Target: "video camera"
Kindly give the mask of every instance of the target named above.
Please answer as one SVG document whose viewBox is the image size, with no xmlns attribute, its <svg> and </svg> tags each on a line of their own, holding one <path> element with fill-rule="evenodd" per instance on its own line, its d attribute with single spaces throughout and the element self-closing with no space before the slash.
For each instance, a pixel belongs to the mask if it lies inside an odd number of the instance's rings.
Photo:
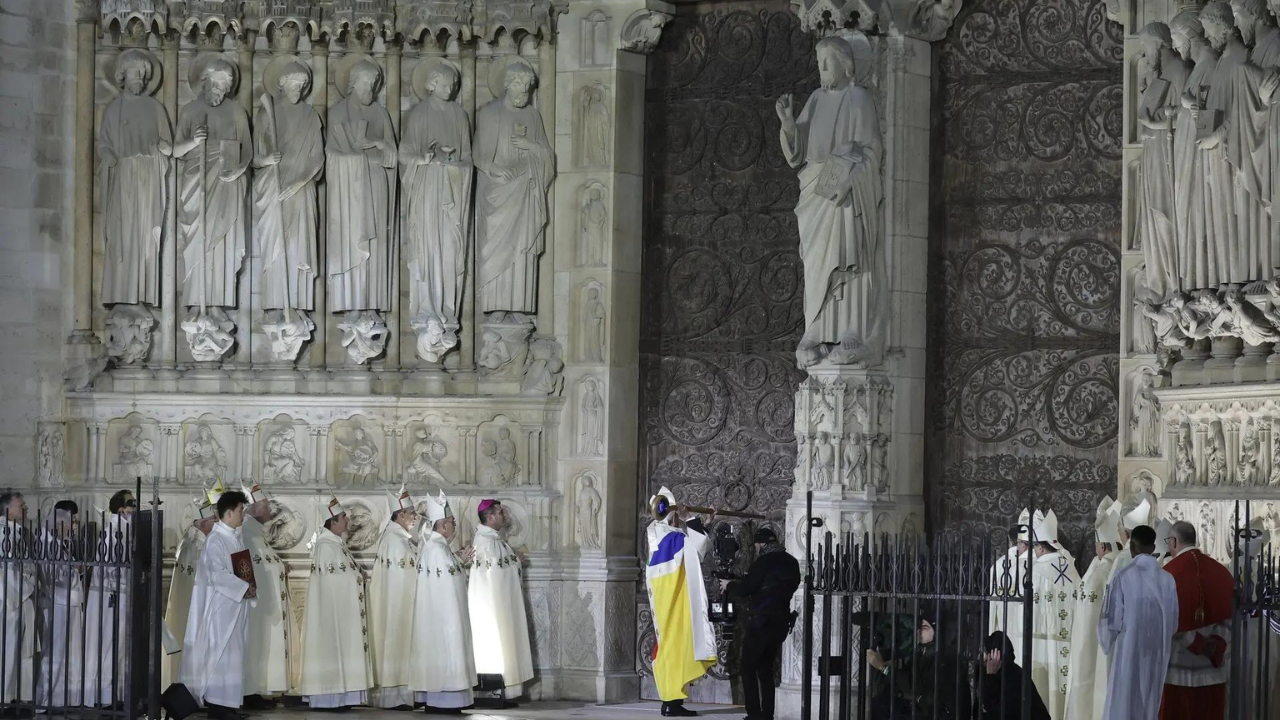
<svg viewBox="0 0 1280 720">
<path fill-rule="evenodd" d="M 738 576 L 732 569 L 741 546 L 734 536 L 732 527 L 725 522 L 716 527 L 712 548 L 715 556 L 716 568 L 714 576 L 717 580 L 738 580 Z M 721 596 L 718 600 L 713 600 L 710 605 L 710 618 L 712 622 L 728 625 L 736 623 L 736 606 L 728 597 Z"/>
</svg>

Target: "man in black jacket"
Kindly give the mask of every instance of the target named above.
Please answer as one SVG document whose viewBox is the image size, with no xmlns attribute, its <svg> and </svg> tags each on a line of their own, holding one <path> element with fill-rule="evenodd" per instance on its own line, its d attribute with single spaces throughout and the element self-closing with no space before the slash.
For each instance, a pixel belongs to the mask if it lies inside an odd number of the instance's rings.
<svg viewBox="0 0 1280 720">
<path fill-rule="evenodd" d="M 732 582 L 721 580 L 721 588 L 733 600 L 748 607 L 747 631 L 742 643 L 740 657 L 740 674 L 747 711 L 746 720 L 773 720 L 775 700 L 774 672 L 791 625 L 790 602 L 801 582 L 799 564 L 778 542 L 776 535 L 770 528 L 760 528 L 753 539 L 757 557 L 743 580 Z"/>
</svg>

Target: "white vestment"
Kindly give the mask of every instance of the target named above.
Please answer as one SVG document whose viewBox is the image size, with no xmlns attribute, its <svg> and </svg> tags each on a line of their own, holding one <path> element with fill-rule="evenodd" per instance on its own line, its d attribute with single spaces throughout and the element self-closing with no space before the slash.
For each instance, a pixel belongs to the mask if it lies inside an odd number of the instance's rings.
<svg viewBox="0 0 1280 720">
<path fill-rule="evenodd" d="M 250 606 L 254 601 L 244 598 L 251 585 L 235 575 L 231 555 L 246 550 L 237 531 L 219 520 L 208 537 L 197 568 L 188 617 L 180 677 L 193 696 L 203 704 L 239 708 L 243 700 L 244 663 Z"/>
<path fill-rule="evenodd" d="M 1031 668 L 1033 681 L 1053 720 L 1061 720 L 1065 714 L 1068 674 L 1068 658 L 1075 607 L 1073 597 L 1080 582 L 1080 577 L 1070 559 L 1061 553 L 1049 553 L 1036 558 L 1033 567 L 1033 631 Z"/>
<path fill-rule="evenodd" d="M 1068 660 L 1069 670 L 1065 717 L 1069 720 L 1101 720 L 1105 706 L 1109 665 L 1105 654 L 1100 653 L 1096 638 L 1096 629 L 1101 615 L 1107 582 L 1115 554 L 1114 550 L 1094 560 L 1085 573 L 1074 595 L 1075 609 Z"/>
<path fill-rule="evenodd" d="M 1025 554 L 1018 555 L 1018 548 L 1015 544 L 1009 548 L 1005 556 L 997 560 L 991 570 L 992 593 L 997 596 L 1010 599 L 990 602 L 989 632 L 1002 631 L 1010 641 L 1018 655 L 1023 652 L 1023 603 L 1018 598 L 1022 591 L 1022 587 L 1027 571 L 1027 558 Z"/>
<path fill-rule="evenodd" d="M 367 701 L 367 691 L 374 685 L 368 655 L 364 575 L 340 536 L 321 528 L 316 539 L 306 601 L 301 656 L 301 674 L 297 693 L 307 698 L 311 707 L 336 707 L 361 704 Z"/>
<path fill-rule="evenodd" d="M 415 692 L 415 699 L 432 707 L 446 708 L 465 707 L 473 704 L 472 689 L 477 683 L 477 678 L 468 605 L 468 585 L 465 569 L 450 549 L 448 540 L 438 533 L 423 527 L 414 601 L 411 644 L 418 651 L 411 653 L 409 661 L 409 688 Z"/>
<path fill-rule="evenodd" d="M 516 688 L 515 695 L 519 694 L 518 686 L 533 678 L 530 642 L 521 583 L 521 561 L 513 549 L 504 541 L 496 530 L 483 525 L 477 528 L 473 543 L 475 552 L 469 587 L 469 607 L 477 670 L 478 674 L 502 674 L 507 689 Z"/>
<path fill-rule="evenodd" d="M 370 656 L 376 690 L 370 704 L 376 707 L 391 708 L 403 705 L 413 706 L 413 697 L 408 685 L 408 667 L 412 652 L 412 623 L 416 582 L 417 551 L 410 532 L 393 521 L 385 528 L 379 543 L 369 586 Z M 419 647 L 423 650 L 434 644 Z"/>
<path fill-rule="evenodd" d="M 286 565 L 266 542 L 263 526 L 259 521 L 246 515 L 241 531 L 245 547 L 251 554 L 257 586 L 257 598 L 249 613 L 249 636 L 247 653 L 244 665 L 244 695 L 272 696 L 287 693 L 291 688 L 291 644 L 296 634 L 296 626 L 288 589 Z"/>
<path fill-rule="evenodd" d="M 197 566 L 206 542 L 206 536 L 193 525 L 187 530 L 177 549 L 166 608 L 165 621 L 170 633 L 180 648 L 185 641 L 189 611 Z M 183 653 L 179 651 L 167 656 L 162 668 L 162 688 L 178 681 Z"/>
<path fill-rule="evenodd" d="M 37 705 L 57 707 L 72 707 L 81 705 L 83 628 L 83 586 L 79 567 L 71 565 L 57 565 L 45 569 L 40 577 L 42 598 L 40 609 L 44 623 L 41 639 L 43 666 L 41 680 L 36 690 Z M 72 560 L 69 542 L 61 540 L 46 530 L 42 540 L 50 558 L 62 561 Z M 48 595 L 52 595 L 52 609 L 48 599 Z"/>
<path fill-rule="evenodd" d="M 1116 552 L 1111 567 L 1106 587 L 1110 588 L 1112 582 L 1122 569 L 1133 561 L 1133 556 L 1130 549 L 1127 546 Z"/>
<path fill-rule="evenodd" d="M 111 515 L 94 551 L 97 561 L 112 564 L 94 566 L 86 599 L 85 632 L 84 702 L 86 706 L 105 705 L 123 701 L 123 684 L 129 680 L 128 647 L 129 624 L 128 620 L 129 582 L 127 569 L 123 568 L 125 546 L 130 528 L 128 517 Z M 116 668 L 120 669 L 118 678 Z"/>
<path fill-rule="evenodd" d="M 0 694 L 3 702 L 33 701 L 35 633 L 35 613 L 36 567 L 34 562 L 15 562 L 4 565 L 5 625 L 3 655 L 3 684 Z M 6 520 L 0 535 L 0 558 L 20 558 L 27 555 L 21 546 L 32 539 L 20 524 Z"/>
<path fill-rule="evenodd" d="M 1100 649 L 1110 658 L 1110 672 L 1104 720 L 1157 720 L 1173 638 L 1178 624 L 1177 588 L 1173 576 L 1162 570 L 1152 556 L 1142 555 L 1116 574 L 1108 588 L 1097 630 Z"/>
</svg>

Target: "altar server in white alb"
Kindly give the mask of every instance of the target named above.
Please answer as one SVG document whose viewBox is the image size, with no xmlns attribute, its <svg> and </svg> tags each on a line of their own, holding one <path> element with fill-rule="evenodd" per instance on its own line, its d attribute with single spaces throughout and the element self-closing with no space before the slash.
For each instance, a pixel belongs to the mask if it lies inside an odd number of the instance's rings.
<svg viewBox="0 0 1280 720">
<path fill-rule="evenodd" d="M 292 688 L 291 647 L 296 635 L 296 625 L 288 588 L 288 567 L 266 541 L 265 526 L 271 519 L 270 496 L 258 485 L 242 490 L 249 500 L 242 532 L 242 539 L 251 556 L 258 590 L 258 597 L 249 614 L 249 644 L 244 670 L 244 694 L 255 699 L 250 707 L 267 705 L 263 700 L 285 694 Z"/>
<path fill-rule="evenodd" d="M 3 652 L 4 662 L 2 696 L 3 702 L 31 701 L 33 697 L 35 634 L 35 617 L 36 565 L 31 562 L 13 562 L 4 564 L 5 634 Z M 5 520 L 0 535 L 0 557 L 7 558 L 23 557 L 22 546 L 32 541 L 23 525 L 26 515 L 27 507 L 21 492 L 0 493 L 0 508 L 4 508 Z"/>
<path fill-rule="evenodd" d="M 1030 509 L 1024 509 L 1020 514 L 1014 527 L 1009 530 L 1010 546 L 1005 554 L 995 561 L 990 574 L 993 595 L 1003 598 L 990 603 L 989 634 L 1000 630 L 1009 639 L 1016 651 L 1021 651 L 1023 647 L 1023 616 L 1022 603 L 1016 599 L 1021 596 L 1028 570 L 1028 545 L 1025 528 L 1031 523 Z"/>
<path fill-rule="evenodd" d="M 247 641 L 249 611 L 257 590 L 256 586 L 242 578 L 247 572 L 236 567 L 236 563 L 248 561 L 239 535 L 248 499 L 237 490 L 221 494 L 216 505 L 218 520 L 207 539 L 196 573 L 189 614 L 180 678 L 194 697 L 208 708 L 210 718 L 230 720 L 241 716 L 236 710 L 243 704 L 244 659 Z"/>
<path fill-rule="evenodd" d="M 36 689 L 36 701 L 38 705 L 60 708 L 72 707 L 81 705 L 83 621 L 81 612 L 83 604 L 83 586 L 78 566 L 73 565 L 72 542 L 76 529 L 75 514 L 65 509 L 55 509 L 45 520 L 42 539 L 48 558 L 65 564 L 51 564 L 42 569 L 40 580 L 45 599 L 39 605 L 45 629 L 41 635 L 43 666 L 41 680 Z"/>
<path fill-rule="evenodd" d="M 111 564 L 97 566 L 92 575 L 86 600 L 85 633 L 84 702 L 86 706 L 109 705 L 123 701 L 123 684 L 129 680 L 129 665 L 127 656 L 129 625 L 126 610 L 128 606 L 128 572 L 118 564 L 123 562 L 124 549 L 130 530 L 131 518 L 137 507 L 136 499 L 129 490 L 119 490 L 109 500 L 109 512 L 98 539 L 96 557 Z"/>
<path fill-rule="evenodd" d="M 1095 528 L 1095 557 L 1087 569 L 1074 594 L 1075 612 L 1072 625 L 1070 651 L 1068 657 L 1069 673 L 1065 717 L 1069 720 L 1102 720 L 1106 699 L 1109 665 L 1106 655 L 1100 651 L 1096 638 L 1096 629 L 1101 615 L 1107 582 L 1119 544 L 1120 517 L 1112 499 L 1105 496 L 1096 511 Z"/>
<path fill-rule="evenodd" d="M 1122 513 L 1120 536 L 1122 547 L 1117 553 L 1113 562 L 1107 584 L 1109 588 L 1112 580 L 1121 570 L 1133 560 L 1130 542 L 1130 533 L 1138 526 L 1148 526 L 1153 509 L 1150 503 L 1145 499 L 1130 511 L 1125 514 L 1121 509 L 1121 504 L 1118 500 L 1114 505 L 1117 511 Z"/>
<path fill-rule="evenodd" d="M 416 588 L 417 540 L 413 532 L 419 522 L 414 501 L 403 485 L 389 507 L 390 521 L 384 530 L 378 545 L 369 588 L 370 655 L 376 689 L 372 694 L 370 704 L 376 707 L 412 710 L 414 702 L 413 695 L 408 685 L 410 656 L 413 649 L 411 626 Z M 419 645 L 419 651 L 435 645 Z"/>
<path fill-rule="evenodd" d="M 302 695 L 312 708 L 345 709 L 367 703 L 368 690 L 374 685 L 368 654 L 368 636 L 365 600 L 366 577 L 347 548 L 344 539 L 349 527 L 349 517 L 337 498 L 332 498 L 326 506 L 324 526 L 314 537 L 313 559 L 306 601 L 301 656 L 301 673 L 297 694 Z"/>
<path fill-rule="evenodd" d="M 1075 609 L 1073 598 L 1081 579 L 1074 566 L 1073 559 L 1058 542 L 1056 514 L 1051 510 L 1047 514 L 1037 511 L 1033 517 L 1030 541 L 1031 551 L 1035 556 L 1032 570 L 1033 602 L 1033 621 L 1032 655 L 1029 662 L 1033 681 L 1053 720 L 1064 719 L 1069 669 L 1068 662 L 1072 624 Z"/>
<path fill-rule="evenodd" d="M 216 497 L 212 491 L 206 491 L 192 502 L 198 517 L 185 532 L 176 552 L 175 563 L 166 608 L 165 623 L 175 646 L 163 666 L 162 688 L 178 681 L 182 659 L 182 645 L 185 640 L 189 612 L 197 567 L 207 539 L 217 521 L 216 508 L 214 504 L 222 492 L 219 484 Z"/>
<path fill-rule="evenodd" d="M 477 528 L 473 542 L 474 556 L 469 588 L 469 607 L 477 670 L 478 674 L 499 674 L 503 676 L 506 698 L 511 699 L 521 696 L 523 683 L 533 678 L 530 640 L 522 590 L 522 558 L 509 546 L 500 533 L 509 524 L 504 507 L 496 500 L 488 499 L 480 502 L 477 509 L 481 525 Z"/>
<path fill-rule="evenodd" d="M 473 702 L 473 688 L 477 683 L 477 678 L 468 605 L 468 586 L 465 565 L 473 555 L 471 547 L 456 556 L 450 546 L 456 532 L 456 520 L 442 491 L 437 499 L 426 498 L 426 524 L 422 527 L 412 622 L 412 646 L 418 650 L 411 654 L 409 664 L 409 686 L 414 691 L 416 702 L 425 704 L 430 709 L 454 710 L 470 706 Z"/>
</svg>

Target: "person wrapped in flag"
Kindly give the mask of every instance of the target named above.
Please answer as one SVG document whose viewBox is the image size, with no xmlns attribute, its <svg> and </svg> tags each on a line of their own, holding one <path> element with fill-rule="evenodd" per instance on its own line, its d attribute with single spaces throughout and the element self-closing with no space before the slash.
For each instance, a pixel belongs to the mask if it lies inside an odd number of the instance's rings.
<svg viewBox="0 0 1280 720">
<path fill-rule="evenodd" d="M 683 511 L 668 488 L 663 487 L 651 502 L 663 500 L 671 510 L 648 526 L 646 533 L 649 555 L 646 570 L 646 581 L 655 628 L 656 642 L 653 660 L 654 677 L 662 704 L 661 713 L 663 717 L 690 717 L 698 714 L 683 706 L 687 684 L 703 676 L 717 661 L 716 640 L 708 612 L 708 600 L 700 561 L 710 547 L 706 526 L 714 520 L 713 512 L 705 523 Z"/>
</svg>

